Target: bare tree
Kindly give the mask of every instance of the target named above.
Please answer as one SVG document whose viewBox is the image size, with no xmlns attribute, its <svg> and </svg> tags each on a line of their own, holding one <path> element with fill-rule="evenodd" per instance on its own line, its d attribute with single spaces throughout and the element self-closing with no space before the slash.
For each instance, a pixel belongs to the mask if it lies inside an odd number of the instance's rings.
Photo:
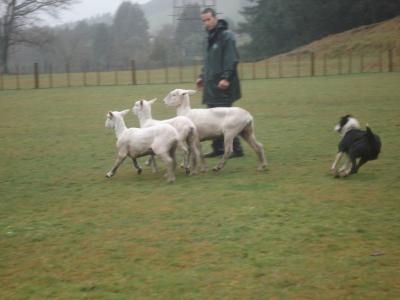
<svg viewBox="0 0 400 300">
<path fill-rule="evenodd" d="M 26 34 L 28 28 L 35 27 L 40 18 L 40 13 L 47 13 L 56 17 L 58 11 L 67 8 L 74 3 L 78 1 L 74 0 L 0 0 L 0 70 L 8 74 L 8 61 L 11 48 L 19 44 L 26 44 L 35 45 L 43 43 L 47 38 L 43 39 L 44 35 L 36 35 L 34 36 Z"/>
</svg>

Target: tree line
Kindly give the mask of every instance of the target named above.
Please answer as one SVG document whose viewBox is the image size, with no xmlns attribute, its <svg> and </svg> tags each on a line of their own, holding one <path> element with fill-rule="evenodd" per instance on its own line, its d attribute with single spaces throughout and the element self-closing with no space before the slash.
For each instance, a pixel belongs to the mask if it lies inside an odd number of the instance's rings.
<svg viewBox="0 0 400 300">
<path fill-rule="evenodd" d="M 242 13 L 245 18 L 245 22 L 241 23 L 239 31 L 250 35 L 251 41 L 242 48 L 242 55 L 249 57 L 262 58 L 285 52 L 330 34 L 342 32 L 356 27 L 386 20 L 400 15 L 400 0 L 278 0 L 251 0 L 254 5 L 244 8 Z"/>
<path fill-rule="evenodd" d="M 9 64 L 22 63 L 30 64 L 35 60 L 46 69 L 52 67 L 52 71 L 64 71 L 67 65 L 70 71 L 120 69 L 128 68 L 130 60 L 135 60 L 138 66 L 159 67 L 165 64 L 174 65 L 201 59 L 205 37 L 200 18 L 201 6 L 194 4 L 186 7 L 175 24 L 168 24 L 152 36 L 149 32 L 149 25 L 141 6 L 127 1 L 121 3 L 114 15 L 106 15 L 99 21 L 82 21 L 75 24 L 55 27 L 39 27 L 38 15 L 44 11 L 53 15 L 73 4 L 75 0 L 0 0 L 0 71 L 8 73 Z M 317 0 L 252 0 L 250 5 L 242 10 L 245 21 L 239 24 L 237 31 L 241 36 L 246 35 L 250 37 L 249 41 L 239 48 L 242 59 L 263 58 L 287 51 L 327 35 L 343 31 L 358 26 L 377 22 L 400 15 L 400 0 Z"/>
</svg>

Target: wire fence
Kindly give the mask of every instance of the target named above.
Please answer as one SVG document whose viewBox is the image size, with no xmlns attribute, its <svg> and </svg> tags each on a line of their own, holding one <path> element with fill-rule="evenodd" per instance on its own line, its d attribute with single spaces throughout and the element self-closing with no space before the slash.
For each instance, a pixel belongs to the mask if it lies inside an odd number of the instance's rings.
<svg viewBox="0 0 400 300">
<path fill-rule="evenodd" d="M 95 86 L 109 86 L 155 84 L 180 83 L 186 83 L 195 82 L 202 69 L 201 61 L 195 61 L 191 64 L 181 64 L 177 66 L 169 66 L 166 62 L 164 68 L 156 68 L 147 67 L 136 68 L 134 60 L 125 69 L 111 70 L 101 70 L 88 72 L 83 69 L 79 72 L 71 72 L 68 64 L 65 65 L 65 72 L 52 72 L 51 64 L 46 66 L 45 71 L 41 71 L 41 67 L 38 63 L 34 63 L 30 66 L 23 66 L 15 65 L 8 74 L 0 74 L 0 90 L 44 89 L 49 88 Z M 363 73 L 400 72 L 400 49 L 394 48 L 388 50 L 364 53 L 360 52 L 355 53 L 349 52 L 334 55 L 322 54 L 315 54 L 311 52 L 301 52 L 277 56 L 266 60 L 240 63 L 238 67 L 240 80 L 249 80 L 275 78 L 321 76 L 357 74 Z"/>
</svg>

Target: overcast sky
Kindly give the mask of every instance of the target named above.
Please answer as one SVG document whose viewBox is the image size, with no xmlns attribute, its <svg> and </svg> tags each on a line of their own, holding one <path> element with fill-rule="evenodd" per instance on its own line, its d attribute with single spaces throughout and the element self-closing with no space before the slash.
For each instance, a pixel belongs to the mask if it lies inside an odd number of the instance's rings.
<svg viewBox="0 0 400 300">
<path fill-rule="evenodd" d="M 58 25 L 64 23 L 77 21 L 83 19 L 89 18 L 94 16 L 106 13 L 115 13 L 118 7 L 122 2 L 127 0 L 80 0 L 79 3 L 73 5 L 70 9 L 65 11 L 61 11 L 58 20 L 47 16 L 43 18 L 44 22 L 49 25 Z M 149 0 L 129 0 L 130 2 L 134 3 L 138 3 L 142 4 L 151 1 Z"/>
</svg>

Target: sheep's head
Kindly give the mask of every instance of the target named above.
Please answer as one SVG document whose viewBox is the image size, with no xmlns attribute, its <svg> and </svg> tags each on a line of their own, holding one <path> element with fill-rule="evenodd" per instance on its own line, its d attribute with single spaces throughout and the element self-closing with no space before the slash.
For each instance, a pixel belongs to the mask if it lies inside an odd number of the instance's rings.
<svg viewBox="0 0 400 300">
<path fill-rule="evenodd" d="M 115 123 L 116 119 L 121 118 L 123 119 L 129 112 L 128 108 L 127 110 L 121 111 L 122 112 L 114 111 L 110 111 L 107 113 L 106 118 L 105 127 L 108 128 L 112 129 L 115 127 Z"/>
<path fill-rule="evenodd" d="M 184 99 L 185 99 L 189 100 L 189 96 L 194 94 L 197 92 L 193 90 L 176 89 L 172 91 L 164 98 L 164 103 L 168 106 L 178 106 L 182 104 Z"/>
<path fill-rule="evenodd" d="M 151 106 L 156 100 L 157 102 L 157 98 L 155 98 L 153 99 L 148 101 L 143 99 L 144 100 L 140 100 L 136 101 L 132 108 L 132 112 L 136 115 L 138 115 L 142 112 L 147 111 L 151 111 Z"/>
</svg>

